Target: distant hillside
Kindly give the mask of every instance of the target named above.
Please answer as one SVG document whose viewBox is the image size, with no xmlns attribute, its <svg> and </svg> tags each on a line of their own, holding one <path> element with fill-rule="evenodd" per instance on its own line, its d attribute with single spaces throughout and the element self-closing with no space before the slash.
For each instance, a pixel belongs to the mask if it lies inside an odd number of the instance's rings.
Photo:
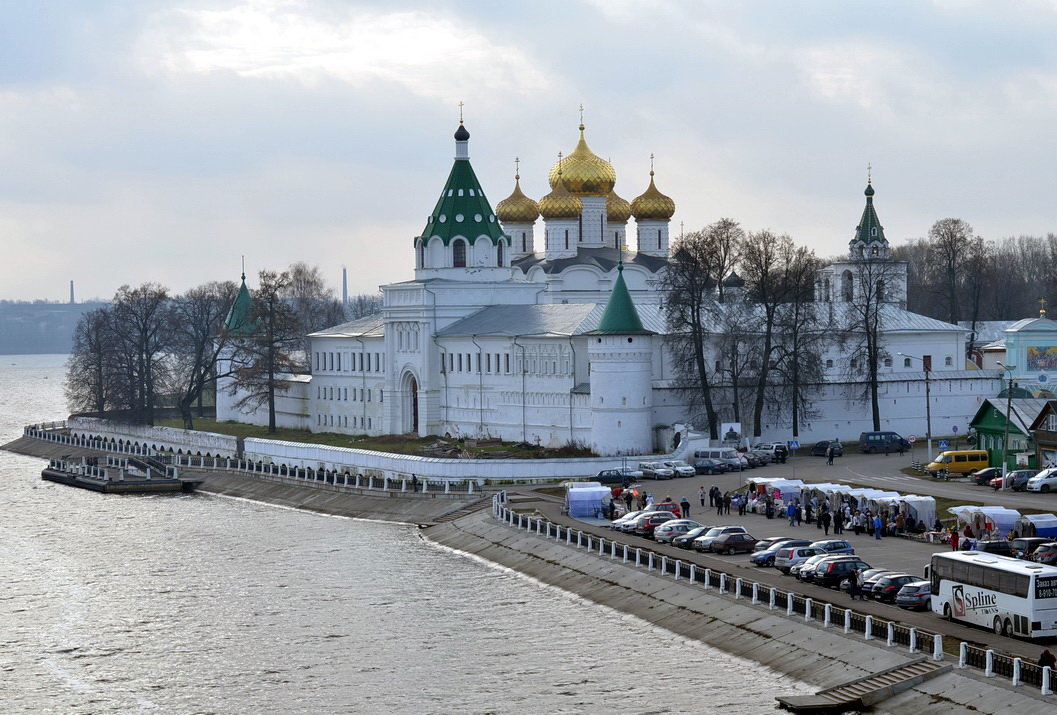
<svg viewBox="0 0 1057 715">
<path fill-rule="evenodd" d="M 0 354 L 23 354 L 70 353 L 75 327 L 82 314 L 108 304 L 101 302 L 93 302 L 72 304 L 62 303 L 0 301 Z"/>
</svg>

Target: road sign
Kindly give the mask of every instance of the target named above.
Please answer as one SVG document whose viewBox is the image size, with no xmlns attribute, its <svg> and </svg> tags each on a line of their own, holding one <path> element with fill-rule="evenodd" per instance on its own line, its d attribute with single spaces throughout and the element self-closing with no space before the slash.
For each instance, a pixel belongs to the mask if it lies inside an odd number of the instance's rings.
<svg viewBox="0 0 1057 715">
<path fill-rule="evenodd" d="M 957 427 L 956 425 L 952 427 L 952 432 L 955 434 L 957 434 L 959 430 L 958 429 L 958 425 Z"/>
<path fill-rule="evenodd" d="M 942 450 L 942 449 L 946 449 L 950 446 L 948 440 L 939 440 L 938 443 L 938 448 Z"/>
<path fill-rule="evenodd" d="M 907 441 L 912 444 L 913 444 L 917 441 L 917 436 L 912 434 L 908 436 Z"/>
<path fill-rule="evenodd" d="M 1047 382 L 1048 382 L 1048 375 L 1045 373 L 1040 373 L 1037 379 L 1039 383 L 1043 384 Z"/>
<path fill-rule="evenodd" d="M 798 449 L 800 446 L 800 442 L 797 440 L 791 440 L 787 442 L 790 449 Z"/>
</svg>

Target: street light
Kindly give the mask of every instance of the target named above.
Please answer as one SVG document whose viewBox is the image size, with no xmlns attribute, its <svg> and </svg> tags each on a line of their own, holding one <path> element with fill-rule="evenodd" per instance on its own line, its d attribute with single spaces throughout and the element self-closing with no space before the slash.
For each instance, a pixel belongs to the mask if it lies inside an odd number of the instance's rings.
<svg viewBox="0 0 1057 715">
<path fill-rule="evenodd" d="M 1006 366 L 1002 362 L 996 361 L 996 364 L 1002 368 L 1008 375 L 1007 390 L 1007 412 L 1005 422 L 1003 445 L 1002 472 L 1003 476 L 1002 485 L 1003 491 L 1009 488 L 1007 476 L 1008 470 L 1008 450 L 1009 426 L 1012 414 L 1011 408 L 1011 404 L 1013 384 L 1013 372 L 1017 366 Z"/>
<path fill-rule="evenodd" d="M 898 355 L 909 358 L 915 359 L 921 361 L 923 365 L 926 396 L 927 441 L 927 448 L 929 461 L 933 460 L 932 445 L 931 422 L 930 378 L 931 366 L 929 362 L 920 357 L 899 352 Z"/>
</svg>

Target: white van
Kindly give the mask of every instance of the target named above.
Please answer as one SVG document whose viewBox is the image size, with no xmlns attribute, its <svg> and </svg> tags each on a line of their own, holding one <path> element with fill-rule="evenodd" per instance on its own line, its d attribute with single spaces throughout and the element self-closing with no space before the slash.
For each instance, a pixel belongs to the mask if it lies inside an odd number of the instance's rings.
<svg viewBox="0 0 1057 715">
<path fill-rule="evenodd" d="M 742 466 L 742 459 L 735 449 L 727 447 L 721 447 L 717 448 L 707 448 L 694 451 L 694 459 L 712 459 L 725 464 L 729 465 L 731 469 L 740 469 Z"/>
<path fill-rule="evenodd" d="M 1042 470 L 1026 482 L 1025 489 L 1029 491 L 1046 493 L 1052 490 L 1057 490 L 1057 468 L 1053 467 Z"/>
</svg>

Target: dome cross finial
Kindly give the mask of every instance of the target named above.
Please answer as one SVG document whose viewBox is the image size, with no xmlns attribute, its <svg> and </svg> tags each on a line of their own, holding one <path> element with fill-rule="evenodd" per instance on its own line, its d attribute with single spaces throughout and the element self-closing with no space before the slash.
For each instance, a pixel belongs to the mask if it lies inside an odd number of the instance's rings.
<svg viewBox="0 0 1057 715">
<path fill-rule="evenodd" d="M 463 117 L 463 110 L 464 104 L 461 100 L 458 105 L 459 107 L 459 121 L 460 125 L 462 125 L 464 120 Z"/>
<path fill-rule="evenodd" d="M 1046 312 L 1046 304 L 1047 302 L 1045 298 L 1039 298 L 1040 310 L 1040 318 L 1045 318 L 1047 313 Z"/>
<path fill-rule="evenodd" d="M 245 255 L 242 255 L 241 260 L 242 258 L 242 265 L 241 278 L 244 282 L 246 277 L 245 270 Z"/>
<path fill-rule="evenodd" d="M 584 105 L 581 103 L 579 106 L 580 125 L 580 129 L 583 130 L 584 128 L 584 123 L 583 119 L 584 111 Z"/>
<path fill-rule="evenodd" d="M 868 175 L 868 184 L 872 184 L 872 163 L 868 163 L 867 167 Z"/>
<path fill-rule="evenodd" d="M 655 157 L 653 153 L 651 153 L 650 158 L 650 176 L 654 176 L 654 163 Z"/>
<path fill-rule="evenodd" d="M 515 179 L 518 180 L 520 179 L 519 173 L 519 169 L 520 161 L 519 157 L 515 157 Z"/>
</svg>

